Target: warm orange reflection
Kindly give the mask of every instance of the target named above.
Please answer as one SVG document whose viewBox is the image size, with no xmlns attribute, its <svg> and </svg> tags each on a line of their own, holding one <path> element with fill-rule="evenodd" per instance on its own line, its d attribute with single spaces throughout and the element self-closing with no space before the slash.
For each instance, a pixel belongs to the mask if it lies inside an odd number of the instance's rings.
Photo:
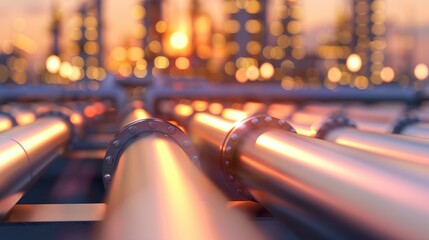
<svg viewBox="0 0 429 240">
<path fill-rule="evenodd" d="M 52 118 L 52 120 L 46 117 L 46 122 L 50 121 L 49 122 L 49 126 L 47 123 L 42 129 L 38 129 L 38 131 L 33 132 L 31 136 L 28 136 L 19 143 L 25 147 L 27 151 L 32 151 L 29 149 L 42 149 L 44 145 L 48 141 L 55 138 L 65 132 L 69 132 L 69 129 L 65 122 L 56 118 Z M 44 121 L 45 119 L 40 119 L 42 120 L 37 120 L 40 122 Z M 67 139 L 63 139 L 64 143 Z"/>
<path fill-rule="evenodd" d="M 237 121 L 245 119 L 247 116 L 248 118 L 248 114 L 242 111 L 236 110 L 237 109 L 225 108 L 222 113 L 222 117 L 229 120 Z"/>
<path fill-rule="evenodd" d="M 95 112 L 96 115 L 100 115 L 104 113 L 106 109 L 105 105 L 103 103 L 99 102 L 95 103 L 93 105 Z"/>
<path fill-rule="evenodd" d="M 188 187 L 187 180 L 185 174 L 176 162 L 178 160 L 167 144 L 163 141 L 154 141 L 155 151 L 163 153 L 163 158 L 160 162 L 160 168 L 162 176 L 166 176 L 161 180 L 165 181 L 160 185 L 164 186 L 165 198 L 170 200 L 164 201 L 165 212 L 169 214 L 164 223 L 171 232 L 166 234 L 172 234 L 171 239 L 175 238 L 180 239 L 188 239 L 191 231 L 194 239 L 206 239 L 215 234 L 207 229 L 199 228 L 194 227 L 195 219 L 204 218 L 200 221 L 204 221 L 205 216 L 200 216 L 201 205 L 197 202 L 190 202 L 189 199 L 194 199 L 198 193 L 192 191 L 193 189 Z M 189 159 L 180 159 L 185 161 Z M 181 222 L 176 220 L 181 219 Z"/>
<path fill-rule="evenodd" d="M 169 42 L 174 49 L 181 50 L 187 47 L 189 42 L 189 41 L 188 37 L 186 33 L 181 31 L 177 31 L 177 32 L 172 33 L 169 39 Z"/>
<path fill-rule="evenodd" d="M 135 109 L 133 112 L 134 115 L 136 119 L 144 119 L 152 117 L 144 110 L 142 109 Z"/>
<path fill-rule="evenodd" d="M 13 125 L 9 118 L 4 118 L 0 117 L 0 132 L 5 131 L 11 128 L 12 128 Z"/>
<path fill-rule="evenodd" d="M 288 117 L 296 108 L 294 105 L 290 104 L 271 104 L 268 109 L 267 112 L 267 114 L 273 117 L 279 118 L 280 119 L 284 119 Z"/>
<path fill-rule="evenodd" d="M 151 117 L 149 113 L 147 113 L 144 109 L 138 108 L 140 109 L 135 109 L 129 113 L 126 117 L 122 122 L 122 127 L 123 127 L 128 124 L 137 120 L 142 119 L 146 119 Z"/>
<path fill-rule="evenodd" d="M 211 112 L 213 114 L 221 114 L 221 113 L 223 109 L 223 105 L 219 103 L 211 103 L 209 106 L 209 112 Z"/>
<path fill-rule="evenodd" d="M 266 108 L 266 105 L 262 103 L 254 102 L 247 102 L 249 103 L 245 103 L 243 107 L 243 111 L 249 114 L 255 114 L 264 112 Z"/>
<path fill-rule="evenodd" d="M 90 105 L 91 106 L 86 106 L 84 109 L 84 115 L 88 118 L 94 118 L 96 114 L 96 111 L 94 107 Z"/>
<path fill-rule="evenodd" d="M 298 111 L 300 112 L 295 112 L 292 116 L 292 121 L 293 121 L 300 124 L 313 124 L 325 118 L 325 115 L 323 114 L 318 114 L 302 111 Z"/>
<path fill-rule="evenodd" d="M 75 125 L 79 125 L 83 123 L 83 119 L 81 115 L 77 113 L 73 113 L 70 118 L 71 123 L 73 123 Z"/>
<path fill-rule="evenodd" d="M 168 122 L 174 125 L 179 128 L 182 132 L 187 133 L 186 129 L 182 126 L 176 121 L 171 120 L 169 121 Z"/>
<path fill-rule="evenodd" d="M 208 109 L 208 105 L 209 105 L 207 101 L 196 100 L 192 102 L 192 107 L 196 110 L 194 111 L 200 112 L 204 111 Z"/>
<path fill-rule="evenodd" d="M 188 105 L 183 104 L 179 104 L 174 107 L 174 111 L 175 115 L 185 117 L 191 116 L 193 113 L 194 112 L 192 107 Z"/>
<path fill-rule="evenodd" d="M 289 176 L 314 190 L 321 190 L 318 194 L 312 196 L 317 204 L 323 204 L 334 212 L 339 213 L 355 223 L 390 236 L 403 236 L 400 238 L 413 238 L 427 234 L 427 228 L 419 223 L 428 217 L 429 209 L 426 204 L 422 203 L 421 199 L 428 199 L 429 194 L 424 183 L 416 181 L 414 177 L 426 182 L 428 177 L 411 167 L 398 167 L 389 164 L 377 155 L 365 154 L 359 151 L 343 147 L 320 140 L 294 135 L 273 130 L 265 133 L 256 140 L 256 145 L 250 143 L 241 149 L 240 159 L 255 168 L 261 169 L 269 167 L 282 175 L 267 173 L 267 178 L 272 175 L 279 179 L 286 179 L 280 175 Z M 299 194 L 309 194 L 310 192 L 301 186 L 285 183 L 285 187 L 292 187 Z M 256 164 L 248 161 L 246 157 L 252 159 Z"/>
<path fill-rule="evenodd" d="M 316 135 L 317 131 L 309 125 L 296 123 L 291 121 L 287 122 L 296 130 L 298 134 L 306 136 L 312 137 Z"/>
<path fill-rule="evenodd" d="M 127 148 L 120 161 L 110 191 L 107 208 L 108 215 L 103 224 L 100 239 L 181 239 L 194 240 L 205 239 L 209 240 L 224 239 L 260 239 L 260 235 L 255 229 L 252 223 L 236 210 L 227 208 L 227 200 L 217 188 L 193 165 L 191 161 L 179 146 L 174 142 L 158 136 L 150 135 L 139 139 Z"/>
<path fill-rule="evenodd" d="M 409 162 L 413 162 L 426 165 L 429 165 L 428 159 L 429 151 L 429 145 L 427 142 L 404 136 L 388 134 L 384 134 L 361 131 L 350 128 L 340 128 L 332 131 L 327 135 L 326 140 L 342 145 L 378 154 L 396 159 L 400 159 Z"/>
<path fill-rule="evenodd" d="M 17 123 L 20 125 L 25 125 L 34 122 L 35 118 L 36 118 L 34 114 L 30 112 L 24 112 L 22 113 L 18 113 L 16 119 Z"/>
<path fill-rule="evenodd" d="M 223 132 L 227 132 L 231 129 L 232 125 L 231 122 L 224 120 L 221 118 L 204 113 L 198 113 L 200 114 L 196 114 L 194 118 L 197 122 L 203 123 L 212 127 L 220 129 Z"/>
</svg>

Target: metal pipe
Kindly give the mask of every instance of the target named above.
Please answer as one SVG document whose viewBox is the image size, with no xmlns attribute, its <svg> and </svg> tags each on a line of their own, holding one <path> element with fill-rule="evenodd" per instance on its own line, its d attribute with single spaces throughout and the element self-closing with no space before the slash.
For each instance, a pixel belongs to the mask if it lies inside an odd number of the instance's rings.
<svg viewBox="0 0 429 240">
<path fill-rule="evenodd" d="M 293 104 L 272 104 L 268 107 L 267 112 L 267 113 L 270 117 L 271 116 L 281 119 L 285 119 L 289 117 L 296 109 L 297 107 Z"/>
<path fill-rule="evenodd" d="M 389 122 L 394 120 L 402 115 L 403 115 L 403 109 L 384 106 L 386 107 L 381 106 L 377 107 L 371 107 L 359 105 L 357 106 L 349 106 L 344 108 L 343 110 L 345 115 L 346 115 L 352 119 L 355 120 L 359 119 L 378 122 Z"/>
<path fill-rule="evenodd" d="M 140 122 L 136 121 L 126 127 L 123 132 L 116 134 L 119 139 L 122 133 L 133 139 L 121 153 L 111 180 L 107 203 L 107 214 L 99 232 L 99 239 L 262 239 L 261 235 L 250 220 L 246 219 L 244 215 L 236 210 L 227 207 L 228 201 L 221 193 L 192 163 L 195 157 L 191 160 L 185 150 L 190 148 L 188 144 L 178 145 L 179 139 L 173 139 L 172 135 L 178 137 L 180 130 L 165 122 L 153 119 L 148 119 Z M 146 127 L 150 130 L 139 132 L 141 127 Z M 160 132 L 163 128 L 166 132 Z M 111 153 L 108 148 L 107 154 Z M 132 131 L 135 135 L 131 136 Z"/>
<path fill-rule="evenodd" d="M 18 201 L 26 191 L 37 179 L 55 158 L 63 151 L 66 144 L 70 139 L 72 130 L 70 128 L 68 123 L 61 117 L 52 116 L 41 118 L 30 124 L 22 126 L 15 127 L 10 130 L 0 134 L 0 153 L 1 157 L 0 162 L 0 218 L 2 218 Z"/>
<path fill-rule="evenodd" d="M 347 126 L 335 123 L 336 117 L 324 119 L 327 120 L 311 125 L 303 124 L 292 122 L 290 123 L 300 135 L 316 137 L 320 130 L 327 122 L 331 122 L 332 126 L 319 138 L 342 145 L 358 149 L 409 162 L 413 162 L 425 165 L 429 165 L 429 162 L 427 158 L 429 155 L 429 141 L 413 137 L 394 134 L 391 134 L 372 131 L 367 131 L 355 128 L 351 126 Z M 385 127 L 380 123 L 371 122 L 376 126 Z M 367 125 L 366 130 L 372 125 Z"/>
<path fill-rule="evenodd" d="M 386 109 L 379 112 L 376 115 L 372 114 L 375 110 L 371 110 L 369 115 L 361 115 L 357 117 L 354 113 L 349 117 L 356 125 L 359 130 L 378 133 L 389 134 L 391 133 L 398 134 L 405 136 L 429 139 L 429 124 L 422 122 L 418 123 L 417 118 L 397 117 L 399 113 L 387 114 Z M 331 115 L 333 115 L 320 112 L 297 111 L 290 118 L 292 125 L 302 125 L 297 128 L 305 135 L 308 135 L 309 133 L 305 125 L 311 125 L 321 123 Z M 393 119 L 394 115 L 398 118 Z M 394 130 L 399 127 L 397 132 Z"/>
<path fill-rule="evenodd" d="M 242 136 L 235 140 L 237 149 L 223 148 L 234 162 L 228 163 L 232 168 L 229 179 L 233 186 L 240 182 L 247 188 L 251 196 L 273 213 L 281 216 L 287 220 L 296 223 L 303 236 L 310 238 L 344 239 L 368 237 L 381 238 L 425 239 L 429 232 L 425 222 L 429 220 L 429 208 L 423 199 L 429 199 L 427 170 L 415 164 L 388 158 L 335 144 L 318 139 L 310 138 L 269 127 L 265 129 L 254 129 L 247 132 L 235 133 L 231 128 L 233 124 L 221 118 L 206 114 L 196 114 L 190 124 L 190 133 L 203 139 L 219 148 L 226 139 Z M 236 124 L 234 129 L 244 129 L 249 126 Z M 259 123 L 251 118 L 250 125 Z M 284 124 L 281 119 L 279 125 Z M 243 191 L 240 187 L 236 191 Z"/>
<path fill-rule="evenodd" d="M 2 107 L 2 111 L 3 110 L 8 113 L 7 114 L 11 116 L 16 123 L 16 125 L 23 125 L 31 123 L 35 121 L 36 117 L 36 116 L 35 112 L 30 109 L 26 107 L 24 107 L 17 105 L 11 104 Z"/>
<path fill-rule="evenodd" d="M 422 138 L 429 139 L 429 124 L 427 123 L 416 123 L 405 127 L 400 133 L 402 135 Z"/>
<path fill-rule="evenodd" d="M 291 121 L 302 124 L 312 124 L 316 122 L 318 122 L 326 118 L 326 116 L 329 116 L 329 114 L 321 113 L 315 113 L 304 111 L 297 111 L 293 113 L 293 114 L 290 118 Z"/>
<path fill-rule="evenodd" d="M 388 134 L 384 134 L 361 131 L 350 127 L 344 127 L 330 130 L 325 136 L 324 139 L 328 141 L 362 150 L 379 154 L 389 157 L 417 163 L 429 166 L 429 162 L 428 158 L 429 154 L 429 142 L 404 136 Z"/>
<path fill-rule="evenodd" d="M 127 116 L 126 114 L 126 116 L 122 122 L 121 127 L 125 127 L 128 124 L 132 122 L 140 119 L 144 119 L 149 118 L 151 117 L 149 113 L 148 113 L 144 110 L 140 108 L 132 110 Z"/>
</svg>

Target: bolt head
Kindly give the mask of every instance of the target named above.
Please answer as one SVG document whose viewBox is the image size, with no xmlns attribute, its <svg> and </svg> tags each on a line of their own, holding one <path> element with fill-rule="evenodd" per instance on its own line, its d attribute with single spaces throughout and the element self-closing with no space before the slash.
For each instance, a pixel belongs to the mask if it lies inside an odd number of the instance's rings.
<svg viewBox="0 0 429 240">
<path fill-rule="evenodd" d="M 260 121 L 256 118 L 255 118 L 251 120 L 251 122 L 253 125 L 257 125 L 259 122 Z"/>
<path fill-rule="evenodd" d="M 119 148 L 121 144 L 122 143 L 118 140 L 115 140 L 113 143 L 113 147 L 115 148 Z"/>
<path fill-rule="evenodd" d="M 110 182 L 112 177 L 111 176 L 110 174 L 105 174 L 103 177 L 106 182 L 109 183 Z"/>
<path fill-rule="evenodd" d="M 156 127 L 156 123 L 152 121 L 148 123 L 150 129 L 155 129 Z"/>
<path fill-rule="evenodd" d="M 130 126 L 127 130 L 130 134 L 132 134 L 136 132 L 137 130 L 138 129 L 134 126 Z"/>
<path fill-rule="evenodd" d="M 191 143 L 190 142 L 186 140 L 185 142 L 184 140 L 183 147 L 186 148 L 187 148 L 191 146 Z"/>
<path fill-rule="evenodd" d="M 113 163 L 113 157 L 111 156 L 107 156 L 105 159 L 106 164 L 108 165 L 112 165 Z"/>
<path fill-rule="evenodd" d="M 227 146 L 225 150 L 226 150 L 226 153 L 231 153 L 232 152 L 232 148 L 229 146 Z"/>
<path fill-rule="evenodd" d="M 176 133 L 176 128 L 172 126 L 169 126 L 167 129 L 168 134 L 172 135 Z"/>
</svg>

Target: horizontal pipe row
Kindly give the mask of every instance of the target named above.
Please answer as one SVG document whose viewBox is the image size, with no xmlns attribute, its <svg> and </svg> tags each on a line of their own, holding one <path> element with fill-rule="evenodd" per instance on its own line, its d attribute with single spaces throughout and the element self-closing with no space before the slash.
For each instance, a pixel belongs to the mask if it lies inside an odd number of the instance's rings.
<svg viewBox="0 0 429 240">
<path fill-rule="evenodd" d="M 267 128 L 265 131 L 255 131 L 240 139 L 240 143 L 235 153 L 234 167 L 236 174 L 233 178 L 238 179 L 245 184 L 254 198 L 273 213 L 279 215 L 284 219 L 306 229 L 301 234 L 308 237 L 344 238 L 353 236 L 357 238 L 368 237 L 423 239 L 429 233 L 423 222 L 429 220 L 429 209 L 420 199 L 429 199 L 429 192 L 426 187 L 429 182 L 426 171 L 420 165 L 381 155 L 369 153 L 321 140 L 298 135 L 281 130 Z M 206 113 L 195 113 L 190 120 L 188 130 L 198 144 L 207 145 L 220 149 L 234 123 L 221 117 Z"/>
</svg>

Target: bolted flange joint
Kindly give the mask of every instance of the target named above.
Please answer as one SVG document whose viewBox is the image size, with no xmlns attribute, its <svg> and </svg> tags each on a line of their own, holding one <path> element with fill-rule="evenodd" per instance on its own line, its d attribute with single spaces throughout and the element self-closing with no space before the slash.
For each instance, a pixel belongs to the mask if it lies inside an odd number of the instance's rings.
<svg viewBox="0 0 429 240">
<path fill-rule="evenodd" d="M 324 139 L 329 132 L 333 130 L 338 128 L 347 127 L 356 128 L 356 124 L 352 121 L 346 117 L 342 115 L 334 114 L 327 118 L 323 120 L 323 121 L 312 126 L 312 129 L 314 129 L 316 133 L 315 137 L 320 139 Z"/>
<path fill-rule="evenodd" d="M 233 189 L 242 196 L 250 200 L 255 200 L 247 189 L 247 188 L 240 180 L 238 176 L 236 176 L 235 166 L 235 162 L 237 158 L 237 150 L 242 139 L 246 138 L 247 135 L 258 130 L 266 130 L 270 128 L 285 130 L 291 132 L 296 133 L 295 129 L 284 120 L 279 119 L 264 115 L 255 115 L 240 121 L 236 122 L 227 135 L 221 147 L 221 161 L 220 163 L 223 175 L 230 186 Z"/>
<path fill-rule="evenodd" d="M 155 118 L 148 118 L 134 121 L 122 128 L 114 137 L 111 141 L 107 149 L 103 162 L 102 173 L 104 186 L 106 190 L 111 183 L 121 155 L 129 145 L 130 145 L 137 139 L 148 134 L 158 134 L 170 138 L 179 145 L 195 165 L 200 169 L 200 161 L 197 152 L 193 146 L 189 137 L 178 127 L 168 122 Z"/>
</svg>

